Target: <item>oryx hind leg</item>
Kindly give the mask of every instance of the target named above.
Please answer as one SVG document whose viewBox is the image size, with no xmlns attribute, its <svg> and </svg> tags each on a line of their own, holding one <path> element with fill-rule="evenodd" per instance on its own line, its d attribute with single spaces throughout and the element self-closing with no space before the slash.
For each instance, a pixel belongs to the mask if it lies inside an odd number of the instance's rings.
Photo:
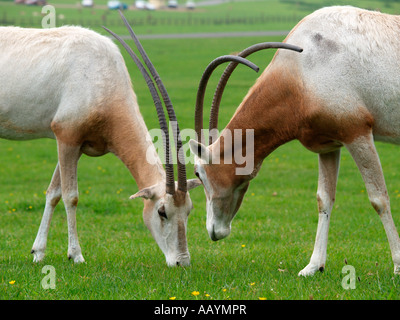
<svg viewBox="0 0 400 320">
<path fill-rule="evenodd" d="M 337 180 L 339 170 L 340 152 L 340 148 L 338 150 L 324 154 L 319 154 L 319 173 L 317 197 L 319 214 L 317 231 L 314 248 L 309 264 L 304 269 L 299 272 L 299 276 L 307 276 L 312 275 L 318 270 L 322 271 L 325 267 L 329 226 L 331 213 L 335 199 Z"/>
<path fill-rule="evenodd" d="M 394 265 L 394 274 L 400 274 L 400 240 L 391 213 L 389 198 L 380 161 L 374 143 L 372 133 L 371 134 L 357 138 L 356 140 L 346 146 L 356 163 L 362 175 L 368 194 L 370 202 L 380 217 L 384 227 L 388 240 Z"/>
<path fill-rule="evenodd" d="M 76 263 L 80 263 L 84 261 L 78 239 L 76 219 L 76 211 L 79 197 L 78 193 L 77 170 L 78 161 L 82 153 L 81 151 L 81 147 L 64 143 L 57 138 L 61 185 L 61 189 L 62 197 L 67 214 L 68 234 L 68 258 L 73 260 Z"/>
<path fill-rule="evenodd" d="M 33 260 L 34 262 L 38 262 L 42 261 L 45 255 L 45 252 L 50 224 L 53 214 L 55 208 L 61 198 L 61 182 L 60 177 L 59 164 L 57 164 L 54 172 L 49 186 L 46 192 L 46 202 L 44 211 L 43 215 L 38 232 L 31 251 L 34 257 Z"/>
</svg>

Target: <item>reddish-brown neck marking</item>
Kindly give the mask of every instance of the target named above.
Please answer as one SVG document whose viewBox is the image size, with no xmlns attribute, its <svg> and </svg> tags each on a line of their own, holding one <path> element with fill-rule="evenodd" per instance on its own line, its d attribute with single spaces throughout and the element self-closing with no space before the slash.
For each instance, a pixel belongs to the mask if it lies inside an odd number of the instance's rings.
<svg viewBox="0 0 400 320">
<path fill-rule="evenodd" d="M 295 75 L 288 71 L 282 77 L 282 71 L 276 72 L 267 68 L 251 89 L 224 130 L 247 129 L 254 129 L 254 162 L 255 168 L 258 168 L 264 158 L 281 145 L 298 137 L 299 129 L 304 121 L 303 90 L 301 81 Z M 242 144 L 242 155 L 246 154 L 246 143 Z M 222 131 L 221 137 L 223 140 L 224 134 Z"/>
</svg>

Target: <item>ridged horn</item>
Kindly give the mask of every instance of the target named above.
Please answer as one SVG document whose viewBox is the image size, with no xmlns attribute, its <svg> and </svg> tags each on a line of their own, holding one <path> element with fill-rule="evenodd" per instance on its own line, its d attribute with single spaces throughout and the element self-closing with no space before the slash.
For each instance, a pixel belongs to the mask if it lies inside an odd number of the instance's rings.
<svg viewBox="0 0 400 320">
<path fill-rule="evenodd" d="M 166 193 L 173 195 L 175 193 L 174 172 L 173 164 L 170 160 L 171 158 L 171 154 L 169 144 L 169 136 L 168 127 L 163 108 L 161 101 L 153 81 L 145 68 L 137 56 L 121 37 L 116 34 L 107 28 L 103 26 L 103 28 L 113 36 L 121 43 L 133 60 L 139 69 L 143 76 L 149 89 L 155 105 L 160 126 L 160 128 L 164 134 L 163 145 L 164 145 L 165 157 L 166 183 Z"/>
<path fill-rule="evenodd" d="M 229 64 L 224 71 L 217 86 L 216 90 L 214 94 L 210 115 L 209 126 L 209 130 L 216 129 L 218 128 L 218 117 L 220 104 L 223 92 L 229 78 L 239 63 L 234 61 Z M 304 50 L 297 46 L 279 42 L 265 42 L 250 46 L 238 54 L 238 56 L 245 58 L 254 53 L 261 50 L 273 48 L 281 49 L 285 49 L 300 52 Z M 210 144 L 211 142 L 211 136 L 210 138 Z"/>
<path fill-rule="evenodd" d="M 186 168 L 179 127 L 173 106 L 166 89 L 158 73 L 149 58 L 139 40 L 133 31 L 131 27 L 121 11 L 118 11 L 121 17 L 137 47 L 145 63 L 154 79 L 163 99 L 169 118 L 171 124 L 172 121 L 173 132 L 175 144 L 177 150 L 178 182 L 178 189 L 184 192 L 188 191 L 187 190 Z"/>
<path fill-rule="evenodd" d="M 217 58 L 212 61 L 206 68 L 201 78 L 198 89 L 197 94 L 195 112 L 195 129 L 197 136 L 197 138 L 200 143 L 204 143 L 204 138 L 202 130 L 203 128 L 203 112 L 204 98 L 207 85 L 209 79 L 212 73 L 217 67 L 223 63 L 228 62 L 239 64 L 240 63 L 245 65 L 257 72 L 259 71 L 259 67 L 254 64 L 248 60 L 238 56 L 232 55 L 225 55 Z"/>
</svg>

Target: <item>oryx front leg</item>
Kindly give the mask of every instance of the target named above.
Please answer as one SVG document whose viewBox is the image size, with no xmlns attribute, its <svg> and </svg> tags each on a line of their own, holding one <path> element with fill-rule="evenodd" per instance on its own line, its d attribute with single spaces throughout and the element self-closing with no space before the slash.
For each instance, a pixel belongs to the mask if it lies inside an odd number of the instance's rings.
<svg viewBox="0 0 400 320">
<path fill-rule="evenodd" d="M 330 217 L 334 202 L 339 168 L 340 153 L 340 149 L 326 154 L 319 154 L 319 176 L 317 196 L 319 215 L 316 238 L 313 252 L 309 264 L 304 269 L 299 272 L 299 275 L 306 276 L 313 275 L 318 270 L 323 271 L 325 267 Z"/>
<path fill-rule="evenodd" d="M 46 193 L 46 202 L 44 211 L 43 215 L 38 232 L 31 251 L 34 257 L 32 262 L 38 262 L 42 261 L 45 255 L 45 252 L 50 224 L 53 214 L 55 208 L 61 198 L 61 184 L 59 166 L 58 163 L 53 174 L 52 179 Z"/>
<path fill-rule="evenodd" d="M 73 260 L 77 264 L 85 261 L 81 253 L 81 249 L 79 245 L 76 222 L 76 212 L 78 201 L 77 168 L 78 161 L 81 155 L 81 151 L 79 146 L 71 146 L 58 141 L 58 149 L 60 169 L 61 183 L 62 197 L 65 207 L 67 215 L 68 233 L 68 258 Z"/>
<path fill-rule="evenodd" d="M 374 145 L 372 134 L 356 139 L 354 142 L 346 146 L 356 163 L 363 177 L 371 204 L 379 215 L 383 224 L 387 236 L 391 251 L 395 274 L 400 274 L 400 239 L 392 218 L 389 198 L 379 158 Z"/>
</svg>

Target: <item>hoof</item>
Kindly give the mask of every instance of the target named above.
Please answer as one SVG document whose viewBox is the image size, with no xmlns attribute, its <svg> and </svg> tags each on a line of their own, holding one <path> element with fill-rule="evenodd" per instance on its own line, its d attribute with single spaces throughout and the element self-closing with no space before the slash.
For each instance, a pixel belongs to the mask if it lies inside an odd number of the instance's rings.
<svg viewBox="0 0 400 320">
<path fill-rule="evenodd" d="M 33 253 L 33 261 L 34 263 L 38 263 L 42 261 L 43 260 L 45 255 L 43 251 L 40 251 L 32 249 L 31 252 L 32 255 Z"/>
<path fill-rule="evenodd" d="M 400 266 L 395 265 L 394 268 L 394 274 L 396 275 L 400 275 Z"/>
<path fill-rule="evenodd" d="M 308 265 L 298 273 L 298 276 L 305 276 L 303 277 L 309 276 L 313 276 L 319 269 L 322 272 L 324 269 L 324 267 L 320 267 L 316 265 L 308 264 L 310 265 Z"/>
<path fill-rule="evenodd" d="M 85 261 L 82 255 L 83 254 L 79 254 L 75 256 L 69 254 L 68 257 L 69 260 L 73 260 L 74 262 L 74 263 L 78 264 L 80 263 L 84 263 Z"/>
</svg>

